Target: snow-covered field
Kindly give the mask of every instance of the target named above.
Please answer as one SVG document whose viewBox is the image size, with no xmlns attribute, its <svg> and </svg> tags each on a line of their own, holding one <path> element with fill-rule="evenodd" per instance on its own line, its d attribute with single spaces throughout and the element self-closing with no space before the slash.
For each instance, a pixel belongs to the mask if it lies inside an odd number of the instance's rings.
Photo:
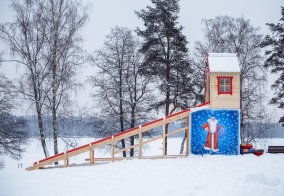
<svg viewBox="0 0 284 196">
<path fill-rule="evenodd" d="M 165 196 L 222 195 L 251 195 L 280 196 L 284 195 L 284 154 L 265 154 L 259 157 L 252 154 L 248 155 L 229 156 L 217 155 L 207 155 L 203 156 L 191 155 L 185 158 L 152 160 L 128 160 L 111 163 L 99 162 L 91 166 L 87 164 L 65 168 L 56 168 L 27 171 L 24 168 L 32 165 L 34 161 L 44 158 L 39 142 L 35 139 L 28 147 L 23 159 L 19 161 L 12 160 L 8 158 L 5 159 L 5 168 L 0 171 L 0 196 L 36 196 L 65 195 L 72 196 L 87 195 L 110 196 L 158 196 L 162 195 Z M 150 149 L 143 155 L 161 155 L 162 140 L 150 143 Z M 170 154 L 178 154 L 181 142 L 181 138 L 171 138 L 169 141 L 169 150 Z M 263 148 L 268 145 L 284 145 L 284 139 L 269 139 L 256 145 Z M 85 163 L 84 159 L 88 157 L 88 153 L 70 159 L 70 163 Z M 90 139 L 80 139 L 80 145 L 93 140 Z M 95 156 L 107 156 L 100 152 L 95 152 Z M 23 168 L 18 168 L 18 163 L 22 163 Z"/>
</svg>

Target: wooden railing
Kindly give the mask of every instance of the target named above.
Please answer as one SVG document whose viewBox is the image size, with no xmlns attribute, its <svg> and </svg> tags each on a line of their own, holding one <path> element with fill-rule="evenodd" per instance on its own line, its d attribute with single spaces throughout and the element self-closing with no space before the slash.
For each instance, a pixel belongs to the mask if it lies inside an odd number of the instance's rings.
<svg viewBox="0 0 284 196">
<path fill-rule="evenodd" d="M 170 115 L 139 126 L 125 131 L 112 136 L 95 141 L 89 144 L 84 145 L 50 157 L 46 158 L 34 163 L 34 165 L 30 167 L 26 168 L 26 170 L 34 170 L 59 161 L 64 160 L 64 165 L 66 168 L 69 164 L 69 158 L 89 151 L 89 158 L 85 160 L 88 160 L 90 164 L 94 164 L 95 161 L 112 161 L 124 159 L 143 158 L 142 153 L 142 145 L 155 141 L 159 139 L 163 139 L 163 153 L 161 159 L 167 157 L 165 151 L 166 137 L 179 133 L 186 130 L 186 156 L 188 156 L 190 151 L 189 146 L 189 132 L 190 118 L 189 120 L 190 109 L 187 109 L 180 112 L 175 113 Z M 138 143 L 134 145 L 119 150 L 115 150 L 115 142 L 128 138 L 135 135 L 138 135 Z M 101 147 L 107 145 L 112 145 L 111 158 L 94 158 L 94 150 Z M 166 134 L 166 125 L 173 122 L 184 118 L 186 119 L 186 126 L 184 127 Z M 149 131 L 157 127 L 163 127 L 163 135 L 143 141 L 142 133 Z M 115 157 L 116 154 L 132 149 L 133 148 L 138 148 L 138 157 L 129 157 L 125 158 L 121 157 Z M 206 105 L 210 103 L 205 103 Z M 146 158 L 151 158 L 150 156 Z"/>
</svg>

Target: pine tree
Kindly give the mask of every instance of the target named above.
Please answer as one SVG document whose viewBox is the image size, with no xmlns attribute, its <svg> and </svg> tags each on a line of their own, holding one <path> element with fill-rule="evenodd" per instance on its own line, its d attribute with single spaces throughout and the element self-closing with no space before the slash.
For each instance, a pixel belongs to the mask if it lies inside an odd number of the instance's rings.
<svg viewBox="0 0 284 196">
<path fill-rule="evenodd" d="M 188 58 L 187 39 L 182 33 L 183 26 L 178 26 L 178 14 L 180 10 L 179 5 L 179 0 L 152 0 L 153 7 L 147 6 L 146 10 L 142 10 L 139 12 L 135 11 L 137 17 L 143 20 L 145 27 L 145 31 L 138 28 L 136 31 L 139 36 L 143 38 L 144 42 L 141 51 L 145 54 L 146 59 L 143 65 L 143 72 L 145 75 L 154 76 L 159 86 L 159 90 L 164 97 L 153 106 L 157 109 L 165 107 L 165 114 L 166 116 L 172 113 L 177 109 L 183 109 L 188 106 L 188 97 L 190 97 L 192 91 L 191 78 L 192 70 Z M 165 149 L 167 155 L 167 141 Z M 167 133 L 167 125 L 166 127 L 166 135 Z"/>
<path fill-rule="evenodd" d="M 267 23 L 272 33 L 272 35 L 267 35 L 261 45 L 263 47 L 269 46 L 269 50 L 266 50 L 265 54 L 270 56 L 266 59 L 264 66 L 266 68 L 271 68 L 271 73 L 279 73 L 279 78 L 274 82 L 272 86 L 271 86 L 274 91 L 275 89 L 275 96 L 270 100 L 270 104 L 275 105 L 282 109 L 284 108 L 284 101 L 283 97 L 284 93 L 284 7 L 281 7 L 281 14 L 282 16 L 279 23 L 275 24 L 271 23 Z M 284 125 L 284 114 L 281 118 L 280 116 L 279 123 L 281 123 L 283 127 Z"/>
</svg>

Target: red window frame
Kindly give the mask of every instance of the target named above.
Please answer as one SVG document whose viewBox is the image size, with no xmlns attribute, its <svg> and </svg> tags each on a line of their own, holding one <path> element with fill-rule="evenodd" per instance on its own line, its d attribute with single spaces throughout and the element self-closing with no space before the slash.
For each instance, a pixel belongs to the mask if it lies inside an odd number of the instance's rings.
<svg viewBox="0 0 284 196">
<path fill-rule="evenodd" d="M 217 77 L 218 83 L 218 95 L 223 94 L 228 94 L 232 95 L 232 83 L 233 77 L 231 76 L 219 76 Z M 229 88 L 227 91 L 227 87 L 229 86 Z M 226 79 L 228 80 L 230 81 L 226 81 Z"/>
</svg>

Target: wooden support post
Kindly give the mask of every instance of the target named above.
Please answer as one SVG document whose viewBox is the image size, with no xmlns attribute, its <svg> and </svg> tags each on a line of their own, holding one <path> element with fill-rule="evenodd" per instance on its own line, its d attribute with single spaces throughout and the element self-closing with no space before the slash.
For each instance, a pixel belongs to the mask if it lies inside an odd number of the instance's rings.
<svg viewBox="0 0 284 196">
<path fill-rule="evenodd" d="M 64 167 L 68 167 L 69 165 L 69 160 L 66 153 L 65 154 L 64 163 Z"/>
<path fill-rule="evenodd" d="M 166 153 L 166 117 L 164 117 L 163 122 L 163 157 L 165 157 Z"/>
<path fill-rule="evenodd" d="M 112 162 L 114 162 L 114 136 L 112 136 L 112 145 L 111 158 Z"/>
<path fill-rule="evenodd" d="M 139 152 L 138 157 L 141 158 L 142 156 L 142 144 L 143 146 L 142 141 L 142 127 L 140 124 L 139 129 Z"/>
<path fill-rule="evenodd" d="M 94 148 L 92 151 L 92 164 L 96 163 L 95 162 L 94 159 Z"/>
<path fill-rule="evenodd" d="M 190 117 L 189 119 L 190 112 L 189 114 L 186 118 L 186 128 L 187 126 L 186 133 L 186 156 L 188 156 L 190 152 L 190 144 L 189 143 L 190 139 L 189 141 L 190 135 Z"/>
<path fill-rule="evenodd" d="M 94 149 L 90 148 L 90 152 L 89 150 L 90 156 L 90 161 L 89 159 L 90 165 L 94 164 Z"/>
</svg>

